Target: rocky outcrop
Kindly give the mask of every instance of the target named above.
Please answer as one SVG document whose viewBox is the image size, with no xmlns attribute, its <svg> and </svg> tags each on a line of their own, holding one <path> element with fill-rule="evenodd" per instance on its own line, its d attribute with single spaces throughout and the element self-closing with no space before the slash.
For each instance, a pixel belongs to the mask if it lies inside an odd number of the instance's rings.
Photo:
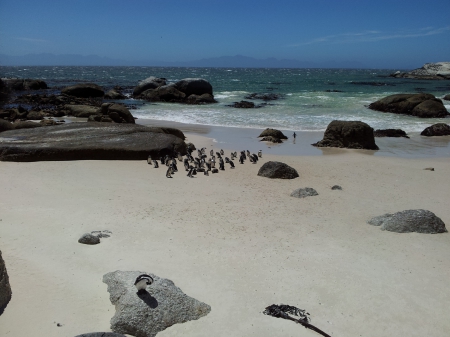
<svg viewBox="0 0 450 337">
<path fill-rule="evenodd" d="M 376 226 L 381 226 L 381 230 L 385 230 L 400 233 L 407 233 L 412 232 L 432 234 L 448 232 L 443 221 L 433 213 L 427 210 L 419 209 L 417 210 L 407 210 L 391 214 L 386 214 L 372 218 L 368 222 L 368 224 Z"/>
<path fill-rule="evenodd" d="M 23 129 L 28 129 L 40 127 L 42 126 L 42 124 L 34 122 L 28 121 L 17 121 L 12 124 L 14 129 L 16 130 Z"/>
<path fill-rule="evenodd" d="M 208 94 L 213 95 L 213 89 L 211 84 L 207 80 L 200 78 L 186 78 L 175 83 L 175 87 L 180 91 L 184 93 L 187 97 L 191 95 L 199 95 Z"/>
<path fill-rule="evenodd" d="M 40 120 L 44 119 L 45 115 L 45 112 L 41 111 L 32 110 L 27 113 L 27 117 L 25 117 L 29 120 Z"/>
<path fill-rule="evenodd" d="M 450 125 L 448 125 L 444 123 L 438 123 L 424 129 L 421 133 L 422 136 L 429 136 L 427 137 L 434 136 L 446 136 L 450 135 Z"/>
<path fill-rule="evenodd" d="M 118 91 L 114 89 L 112 89 L 108 91 L 104 96 L 105 99 L 121 100 L 126 99 L 126 96 L 121 93 Z"/>
<path fill-rule="evenodd" d="M 71 123 L 64 125 L 27 129 L 5 131 L 1 134 L 0 143 L 0 160 L 5 161 L 90 160 L 146 160 L 150 154 L 154 158 L 159 158 L 166 155 L 186 154 L 186 145 L 182 139 L 170 134 L 166 133 L 160 128 L 147 127 L 135 124 L 99 123 Z"/>
<path fill-rule="evenodd" d="M 450 101 L 450 94 L 446 95 L 442 98 L 445 100 L 446 100 Z"/>
<path fill-rule="evenodd" d="M 155 102 L 159 101 L 166 102 L 181 102 L 186 98 L 186 94 L 180 91 L 176 88 L 174 84 L 166 85 L 153 89 L 149 89 L 143 92 L 139 97 L 148 101 Z"/>
<path fill-rule="evenodd" d="M 111 302 L 115 307 L 116 311 L 111 320 L 111 330 L 118 333 L 128 334 L 141 337 L 154 337 L 158 333 L 176 324 L 187 322 L 192 320 L 196 320 L 208 314 L 211 310 L 210 306 L 184 294 L 171 280 L 161 278 L 151 273 L 135 271 L 116 271 L 103 275 L 103 282 L 107 284 Z M 147 287 L 147 291 L 142 294 L 138 294 L 133 282 L 141 274 L 148 274 L 154 279 L 153 283 Z"/>
<path fill-rule="evenodd" d="M 82 83 L 64 88 L 61 91 L 62 94 L 83 98 L 96 97 L 102 97 L 104 96 L 104 92 L 102 88 L 96 84 L 92 83 Z"/>
<path fill-rule="evenodd" d="M 377 150 L 379 149 L 375 142 L 373 129 L 366 123 L 358 121 L 339 121 L 335 120 L 329 124 L 325 132 L 322 140 L 312 145 L 319 147 L 334 147 L 343 148 L 360 149 Z"/>
<path fill-rule="evenodd" d="M 114 122 L 119 123 L 129 123 L 133 124 L 135 123 L 135 119 L 134 118 L 130 112 L 124 105 L 111 103 L 103 103 L 101 107 L 101 111 L 103 115 L 108 115 Z"/>
<path fill-rule="evenodd" d="M 420 79 L 425 80 L 441 80 L 450 79 L 450 62 L 439 62 L 435 63 L 426 63 L 423 67 L 407 72 L 402 72 L 398 71 L 390 75 L 391 77 L 400 78 Z"/>
<path fill-rule="evenodd" d="M 133 91 L 133 96 L 136 97 L 138 96 L 145 91 L 149 89 L 155 89 L 161 86 L 167 85 L 166 84 L 166 79 L 164 78 L 159 78 L 152 76 L 150 77 L 149 77 L 144 80 L 140 81 Z"/>
<path fill-rule="evenodd" d="M 293 179 L 299 177 L 298 173 L 295 169 L 284 163 L 275 161 L 271 161 L 264 163 L 261 167 L 258 172 L 258 176 L 266 177 L 272 179 L 276 178 L 281 179 Z"/>
<path fill-rule="evenodd" d="M 11 298 L 12 294 L 11 288 L 9 283 L 9 279 L 6 268 L 5 263 L 2 257 L 1 250 L 0 253 L 0 315 L 1 315 L 9 302 Z"/>
<path fill-rule="evenodd" d="M 272 137 L 280 139 L 288 139 L 288 137 L 284 135 L 281 131 L 276 129 L 267 128 L 257 137 Z"/>
<path fill-rule="evenodd" d="M 445 117 L 449 114 L 441 100 L 436 98 L 434 95 L 421 93 L 419 94 L 401 94 L 391 95 L 377 101 L 369 105 L 369 109 L 378 111 L 409 115 L 424 118 L 440 118 Z"/>
<path fill-rule="evenodd" d="M 374 131 L 374 136 L 377 137 L 400 137 L 409 138 L 409 136 L 407 136 L 406 132 L 400 129 L 378 129 Z"/>
<path fill-rule="evenodd" d="M 298 198 L 304 198 L 310 196 L 314 196 L 318 195 L 317 191 L 316 190 L 312 188 L 307 187 L 305 188 L 300 188 L 293 191 L 290 195 L 290 196 Z"/>
<path fill-rule="evenodd" d="M 13 124 L 5 120 L 1 119 L 0 120 L 0 132 L 6 131 L 14 129 Z"/>
<path fill-rule="evenodd" d="M 43 80 L 35 79 L 2 79 L 5 83 L 10 89 L 14 91 L 33 90 L 47 89 L 48 88 L 47 84 Z"/>
</svg>

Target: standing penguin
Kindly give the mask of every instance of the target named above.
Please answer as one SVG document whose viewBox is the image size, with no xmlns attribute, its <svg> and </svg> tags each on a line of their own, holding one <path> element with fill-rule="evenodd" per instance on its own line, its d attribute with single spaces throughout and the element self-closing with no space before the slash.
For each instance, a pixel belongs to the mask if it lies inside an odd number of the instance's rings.
<svg viewBox="0 0 450 337">
<path fill-rule="evenodd" d="M 154 280 L 150 275 L 144 274 L 140 274 L 136 279 L 134 283 L 138 291 L 137 293 L 139 294 L 143 294 L 146 293 L 146 289 L 147 285 L 151 285 L 154 281 Z"/>
<path fill-rule="evenodd" d="M 262 150 L 259 150 L 258 153 L 258 157 L 262 158 Z"/>
<path fill-rule="evenodd" d="M 155 160 L 153 160 L 154 168 L 158 168 L 159 166 L 157 161 Z"/>
<path fill-rule="evenodd" d="M 234 161 L 229 161 L 229 163 L 232 169 L 236 168 L 235 167 L 234 163 L 232 162 Z"/>
<path fill-rule="evenodd" d="M 152 165 L 152 159 L 150 155 L 149 155 L 147 159 L 147 163 L 150 165 Z"/>
<path fill-rule="evenodd" d="M 225 170 L 224 162 L 222 158 L 220 158 L 219 161 L 219 169 L 221 170 Z"/>
<path fill-rule="evenodd" d="M 167 170 L 166 173 L 166 177 L 168 178 L 172 178 L 173 170 L 173 169 L 172 165 L 170 165 Z"/>
</svg>

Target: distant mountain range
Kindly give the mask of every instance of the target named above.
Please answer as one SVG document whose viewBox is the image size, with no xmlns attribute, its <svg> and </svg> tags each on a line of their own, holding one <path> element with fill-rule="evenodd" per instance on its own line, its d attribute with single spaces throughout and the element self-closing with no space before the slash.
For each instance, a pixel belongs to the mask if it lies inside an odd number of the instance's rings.
<svg viewBox="0 0 450 337">
<path fill-rule="evenodd" d="M 143 60 L 131 61 L 107 58 L 96 55 L 88 55 L 66 54 L 58 55 L 46 53 L 40 54 L 29 54 L 21 56 L 13 56 L 0 54 L 0 65 L 3 66 L 150 66 L 173 67 L 214 67 L 237 68 L 368 68 L 368 66 L 356 61 L 351 61 L 341 62 L 337 61 L 319 62 L 306 62 L 290 59 L 278 59 L 274 58 L 258 59 L 251 57 L 240 55 L 216 57 L 184 62 L 171 62 L 148 60 Z"/>
</svg>

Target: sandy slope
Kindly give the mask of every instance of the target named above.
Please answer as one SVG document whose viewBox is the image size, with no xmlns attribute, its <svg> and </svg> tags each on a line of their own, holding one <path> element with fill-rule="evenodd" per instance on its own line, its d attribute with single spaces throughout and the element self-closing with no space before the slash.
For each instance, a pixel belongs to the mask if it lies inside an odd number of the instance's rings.
<svg viewBox="0 0 450 337">
<path fill-rule="evenodd" d="M 341 151 L 337 155 L 282 157 L 263 155 L 263 160 L 280 160 L 296 168 L 301 176 L 294 180 L 272 180 L 256 176 L 260 165 L 245 164 L 218 174 L 190 179 L 181 171 L 171 179 L 165 179 L 165 169 L 155 169 L 143 162 L 95 161 L 16 163 L 0 162 L 0 245 L 7 267 L 13 292 L 12 300 L 0 318 L 0 336 L 70 336 L 93 331 L 109 331 L 109 320 L 115 313 L 101 276 L 113 270 L 143 270 L 171 279 L 187 294 L 212 306 L 212 312 L 202 319 L 171 327 L 157 336 L 319 336 L 293 323 L 260 314 L 266 306 L 275 303 L 295 305 L 310 312 L 313 323 L 333 336 L 446 336 L 450 330 L 448 317 L 450 266 L 450 235 L 401 234 L 386 232 L 365 223 L 370 217 L 390 212 L 419 208 L 434 211 L 450 228 L 449 188 L 450 163 L 448 159 L 405 159 L 368 156 L 354 151 Z M 113 235 L 96 246 L 81 245 L 76 241 L 85 231 L 109 229 Z M 290 191 L 300 187 L 314 187 L 319 196 L 300 199 L 289 197 Z M 210 146 L 210 141 L 194 137 L 196 146 Z M 343 191 L 330 190 L 335 183 L 343 186 Z M 434 166 L 434 172 L 422 169 Z"/>
</svg>

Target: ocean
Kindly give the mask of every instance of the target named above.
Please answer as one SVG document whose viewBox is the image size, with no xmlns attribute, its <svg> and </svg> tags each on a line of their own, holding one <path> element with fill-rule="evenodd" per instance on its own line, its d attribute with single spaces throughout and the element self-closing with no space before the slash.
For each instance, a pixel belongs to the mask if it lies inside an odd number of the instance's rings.
<svg viewBox="0 0 450 337">
<path fill-rule="evenodd" d="M 124 102 L 137 107 L 132 112 L 136 118 L 215 126 L 261 129 L 268 127 L 294 131 L 324 131 L 331 120 L 357 120 L 365 122 L 375 129 L 400 128 L 407 132 L 419 132 L 428 126 L 440 122 L 448 123 L 450 119 L 426 119 L 373 111 L 366 107 L 371 103 L 390 94 L 423 92 L 434 94 L 438 99 L 450 93 L 450 81 L 432 81 L 392 78 L 388 76 L 395 69 L 271 69 L 249 68 L 175 68 L 153 67 L 87 67 L 83 66 L 63 67 L 3 67 L 0 70 L 1 77 L 34 78 L 45 80 L 50 88 L 59 88 L 79 82 L 93 82 L 102 86 L 107 90 L 117 85 L 125 88 L 124 93 L 130 94 L 134 86 L 140 81 L 150 76 L 163 77 L 169 82 L 175 82 L 184 78 L 204 78 L 212 84 L 215 98 L 220 103 L 209 105 L 185 105 L 166 103 L 153 103 L 138 101 L 130 98 Z M 229 107 L 233 102 L 244 100 L 250 93 L 271 93 L 281 95 L 280 100 L 268 101 L 266 106 L 256 109 L 241 109 Z M 450 112 L 450 101 L 444 101 L 446 107 Z M 253 100 L 258 105 L 264 101 Z"/>
</svg>

